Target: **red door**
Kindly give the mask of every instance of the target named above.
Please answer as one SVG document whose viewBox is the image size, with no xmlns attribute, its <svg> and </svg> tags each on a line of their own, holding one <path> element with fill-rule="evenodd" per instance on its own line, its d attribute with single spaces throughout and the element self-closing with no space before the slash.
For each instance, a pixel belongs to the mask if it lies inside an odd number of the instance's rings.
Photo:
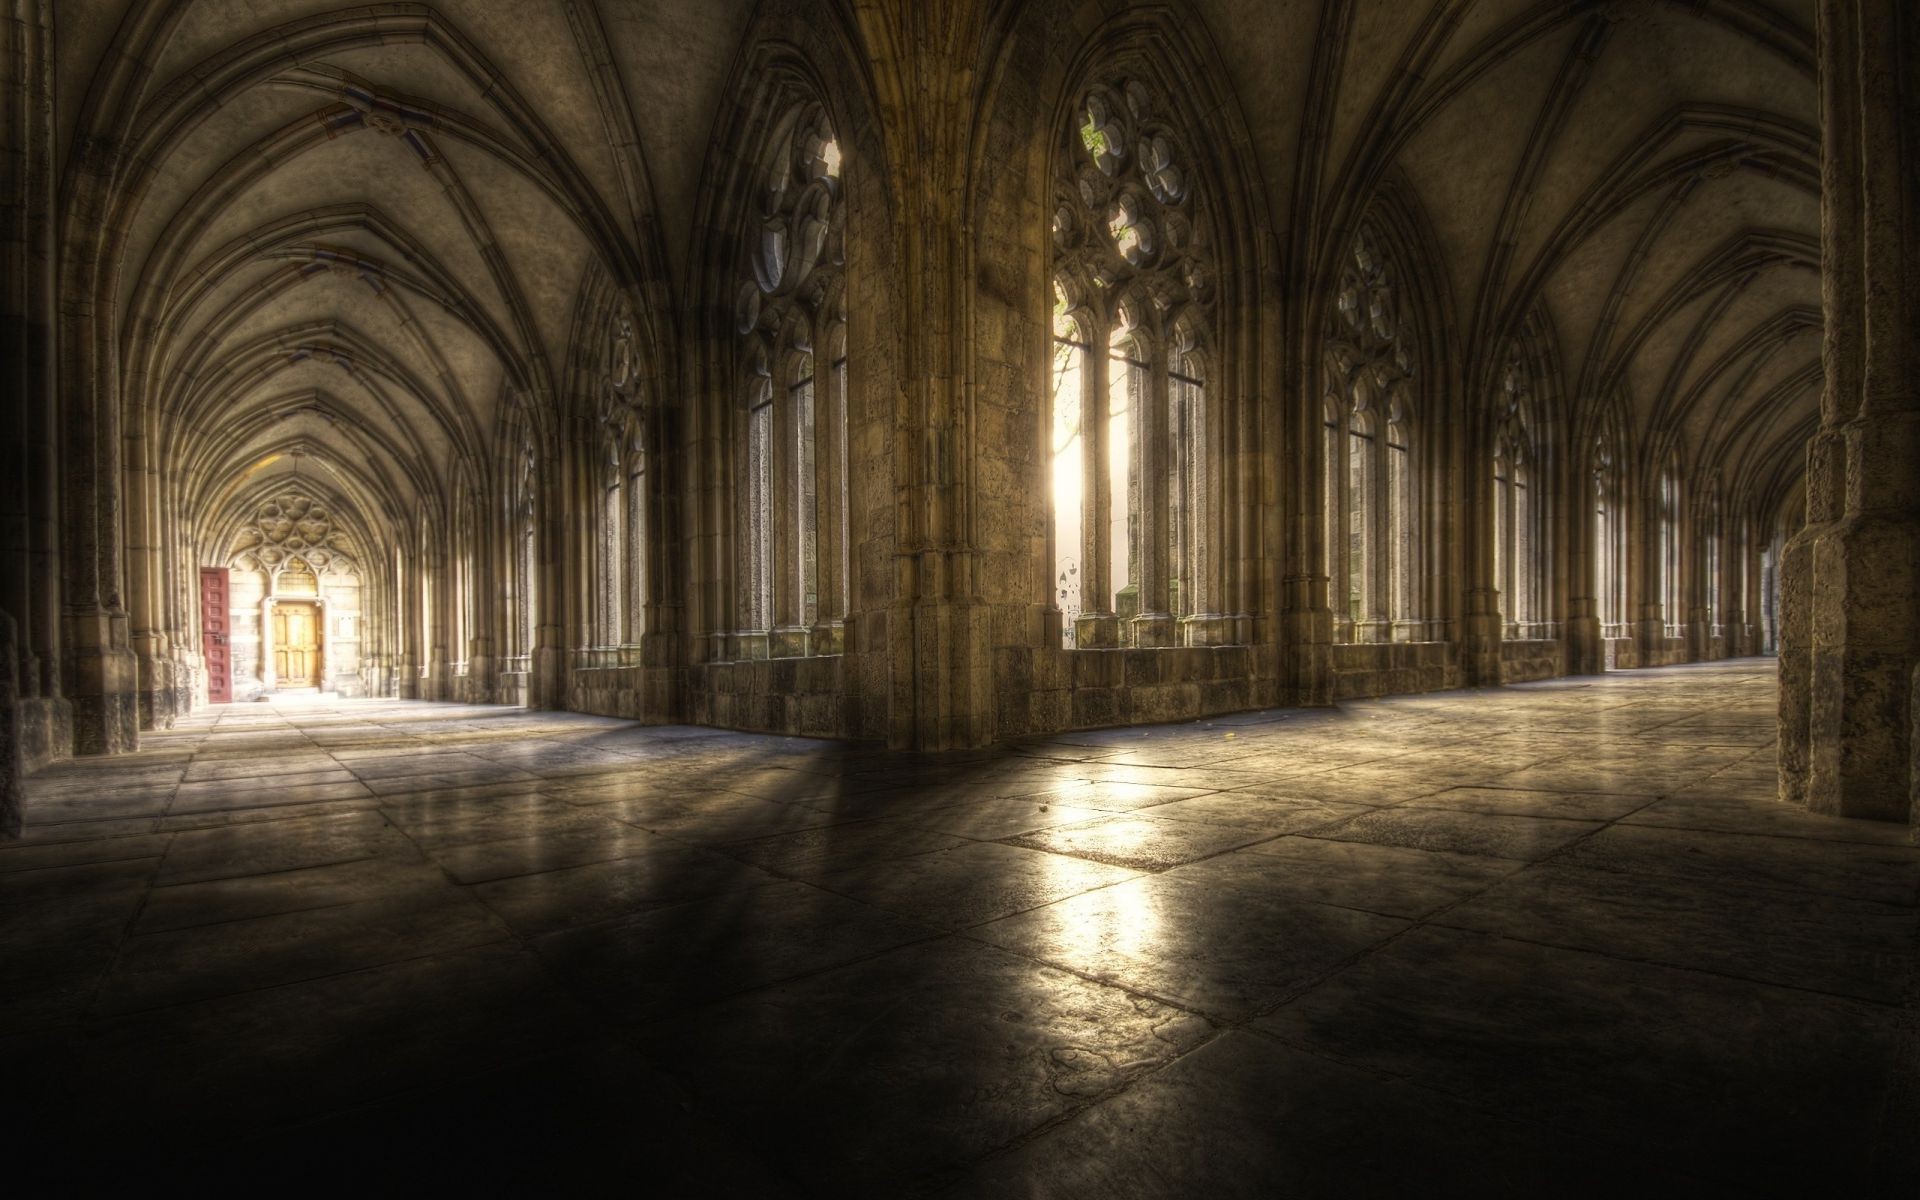
<svg viewBox="0 0 1920 1200">
<path fill-rule="evenodd" d="M 200 603 L 202 626 L 202 648 L 208 676 L 208 700 L 213 703 L 229 702 L 232 676 L 229 654 L 229 571 L 225 568 L 204 568 L 200 569 Z"/>
</svg>

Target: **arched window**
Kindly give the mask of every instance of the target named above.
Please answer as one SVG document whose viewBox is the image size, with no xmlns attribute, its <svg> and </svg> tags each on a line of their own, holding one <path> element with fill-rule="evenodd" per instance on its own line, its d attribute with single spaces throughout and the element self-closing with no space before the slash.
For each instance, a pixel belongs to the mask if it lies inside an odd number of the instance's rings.
<svg viewBox="0 0 1920 1200">
<path fill-rule="evenodd" d="M 512 643 L 510 657 L 521 660 L 509 666 L 522 671 L 529 670 L 529 659 L 533 650 L 537 615 L 536 491 L 537 483 L 534 452 L 530 445 L 523 450 L 514 475 L 512 522 L 514 549 L 512 592 Z"/>
<path fill-rule="evenodd" d="M 737 620 L 742 631 L 764 639 L 765 653 L 776 658 L 839 652 L 847 606 L 846 403 L 847 371 L 843 270 L 845 209 L 840 147 L 825 107 L 814 100 L 793 104 L 773 121 L 756 160 L 756 205 L 744 242 L 746 258 L 733 312 L 742 341 L 740 379 L 741 432 L 737 451 L 739 568 L 742 580 Z"/>
<path fill-rule="evenodd" d="M 622 445 L 617 427 L 604 436 L 597 455 L 598 527 L 598 577 L 595 582 L 595 621 L 591 637 L 595 647 L 607 652 L 620 643 L 624 626 L 623 617 L 626 539 L 623 534 L 625 507 L 623 492 L 625 477 Z M 614 665 L 614 656 L 604 653 L 595 665 Z"/>
<path fill-rule="evenodd" d="M 1399 269 L 1372 223 L 1362 223 L 1343 266 L 1335 305 L 1328 316 L 1323 355 L 1328 484 L 1326 506 L 1329 576 L 1337 639 L 1379 642 L 1412 636 L 1420 617 L 1413 389 L 1416 381 L 1417 341 Z"/>
<path fill-rule="evenodd" d="M 1604 436 L 1595 439 L 1592 455 L 1592 476 L 1594 513 L 1593 546 L 1596 614 L 1601 626 L 1601 636 L 1611 639 L 1626 636 L 1626 544 L 1622 489 L 1611 443 Z"/>
<path fill-rule="evenodd" d="M 646 631 L 646 607 L 649 588 L 649 575 L 646 548 L 646 532 L 648 519 L 646 457 L 642 441 L 642 427 L 640 421 L 630 419 L 623 435 L 624 465 L 623 579 L 625 598 L 623 605 L 624 623 L 621 641 L 627 645 L 638 645 Z"/>
<path fill-rule="evenodd" d="M 1682 571 L 1679 523 L 1679 494 L 1677 473 L 1670 463 L 1662 470 L 1658 483 L 1657 512 L 1657 549 L 1659 557 L 1660 588 L 1659 592 L 1665 636 L 1671 638 L 1683 636 L 1685 619 L 1682 607 Z"/>
<path fill-rule="evenodd" d="M 1213 497 L 1212 435 L 1206 398 L 1205 369 L 1197 335 L 1190 330 L 1176 332 L 1169 372 L 1168 441 L 1172 457 L 1169 500 L 1171 548 L 1170 609 L 1175 618 L 1191 618 L 1205 614 L 1213 607 L 1207 575 L 1212 557 L 1208 552 Z"/>
<path fill-rule="evenodd" d="M 1777 533 L 1775 538 L 1762 548 L 1760 562 L 1760 584 L 1762 653 L 1773 654 L 1778 652 L 1779 595 L 1779 576 L 1778 569 L 1780 542 Z"/>
<path fill-rule="evenodd" d="M 1207 631 L 1218 621 L 1216 573 L 1217 447 L 1207 388 L 1212 302 L 1206 209 L 1194 192 L 1182 140 L 1141 80 L 1116 78 L 1091 84 L 1058 149 L 1054 217 L 1052 410 L 1049 423 L 1053 546 L 1052 601 L 1061 611 L 1065 646 L 1151 646 L 1219 640 Z M 1107 355 L 1106 370 L 1093 369 L 1096 346 Z"/>
<path fill-rule="evenodd" d="M 1547 556 L 1541 540 L 1543 489 L 1538 486 L 1538 425 L 1534 410 L 1534 389 L 1530 373 L 1516 344 L 1503 373 L 1495 431 L 1493 482 L 1495 584 L 1507 638 L 1528 639 L 1552 635 L 1543 615 L 1542 599 Z"/>
<path fill-rule="evenodd" d="M 1083 521 L 1088 447 L 1082 409 L 1090 387 L 1087 366 L 1090 344 L 1081 320 L 1070 313 L 1068 296 L 1062 284 L 1055 283 L 1051 400 L 1050 471 L 1053 517 L 1053 604 L 1062 613 L 1064 646 L 1071 649 L 1076 645 L 1077 621 L 1085 606 L 1082 590 Z"/>
<path fill-rule="evenodd" d="M 1705 610 L 1706 634 L 1710 637 L 1718 637 L 1724 633 L 1722 612 L 1723 594 L 1723 525 L 1717 496 L 1708 498 L 1701 527 L 1703 534 L 1703 584 L 1700 591 Z"/>
<path fill-rule="evenodd" d="M 587 665 L 613 666 L 634 661 L 636 656 L 621 650 L 636 645 L 645 633 L 647 596 L 646 577 L 647 513 L 645 492 L 647 388 L 643 379 L 642 346 L 635 314 L 624 299 L 617 299 L 606 313 L 598 385 L 597 438 L 589 465 L 598 509 L 594 515 L 598 532 L 594 567 L 592 628 L 585 633 L 591 648 Z"/>
</svg>

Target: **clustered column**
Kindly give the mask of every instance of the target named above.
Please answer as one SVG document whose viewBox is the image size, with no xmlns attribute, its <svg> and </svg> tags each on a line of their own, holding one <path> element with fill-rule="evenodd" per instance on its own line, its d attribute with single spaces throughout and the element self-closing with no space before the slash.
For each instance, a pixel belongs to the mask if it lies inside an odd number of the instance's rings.
<svg viewBox="0 0 1920 1200">
<path fill-rule="evenodd" d="M 1905 0 L 1823 0 L 1819 14 L 1822 117 L 1822 225 L 1826 384 L 1819 431 L 1808 447 L 1807 526 L 1789 542 L 1782 558 L 1780 753 L 1783 799 L 1822 813 L 1907 821 L 1914 811 L 1914 697 L 1920 681 L 1920 401 L 1920 189 L 1912 184 L 1920 165 L 1911 130 L 1920 127 L 1920 17 Z"/>
</svg>

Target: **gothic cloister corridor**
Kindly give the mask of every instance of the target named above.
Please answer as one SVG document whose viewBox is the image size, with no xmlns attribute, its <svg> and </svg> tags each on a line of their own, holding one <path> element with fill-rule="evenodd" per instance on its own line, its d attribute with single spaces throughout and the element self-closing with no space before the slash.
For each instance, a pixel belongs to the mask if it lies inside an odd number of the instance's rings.
<svg viewBox="0 0 1920 1200">
<path fill-rule="evenodd" d="M 1920 1145 L 1920 0 L 9 0 L 0 10 L 0 1099 L 0 1195 L 440 1195 L 1181 1200 L 1237 1196 L 1917 1195 Z"/>
<path fill-rule="evenodd" d="M 32 782 L 23 840 L 0 847 L 4 1062 L 29 1170 L 68 1182 L 184 1168 L 208 1187 L 283 1177 L 304 1187 L 566 1183 L 625 1175 L 669 1196 L 1086 1196 L 1318 1194 L 1537 1194 L 1545 1177 L 1564 1195 L 1618 1186 L 1889 1192 L 1915 1168 L 1920 851 L 1895 824 L 1808 815 L 1776 802 L 1773 661 L 1740 660 L 1051 737 L 948 756 L 514 708 L 378 700 L 239 703 L 200 709 L 129 755 L 61 763 Z"/>
</svg>

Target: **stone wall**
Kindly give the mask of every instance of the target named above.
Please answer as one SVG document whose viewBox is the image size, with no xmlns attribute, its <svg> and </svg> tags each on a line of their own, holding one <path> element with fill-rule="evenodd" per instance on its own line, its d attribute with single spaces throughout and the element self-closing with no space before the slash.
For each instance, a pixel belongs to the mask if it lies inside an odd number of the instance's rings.
<svg viewBox="0 0 1920 1200">
<path fill-rule="evenodd" d="M 1554 678 L 1567 674 L 1567 655 L 1563 643 L 1558 640 L 1513 640 L 1501 642 L 1501 681 L 1507 683 L 1527 682 Z"/>
<path fill-rule="evenodd" d="M 1338 700 L 1442 690 L 1461 686 L 1462 678 L 1457 654 L 1452 644 L 1441 642 L 1336 644 L 1331 648 L 1335 675 L 1334 696 Z"/>
<path fill-rule="evenodd" d="M 1178 721 L 1260 707 L 1272 703 L 1271 681 L 1277 673 L 1276 655 L 1269 649 L 1245 646 L 1145 649 L 1054 649 L 1006 648 L 996 652 L 994 666 L 997 695 L 995 735 L 1001 740 L 1073 729 Z"/>
<path fill-rule="evenodd" d="M 847 728 L 843 691 L 845 655 L 834 655 L 701 664 L 686 671 L 689 702 L 688 720 L 703 725 L 810 736 L 841 736 Z"/>
</svg>

